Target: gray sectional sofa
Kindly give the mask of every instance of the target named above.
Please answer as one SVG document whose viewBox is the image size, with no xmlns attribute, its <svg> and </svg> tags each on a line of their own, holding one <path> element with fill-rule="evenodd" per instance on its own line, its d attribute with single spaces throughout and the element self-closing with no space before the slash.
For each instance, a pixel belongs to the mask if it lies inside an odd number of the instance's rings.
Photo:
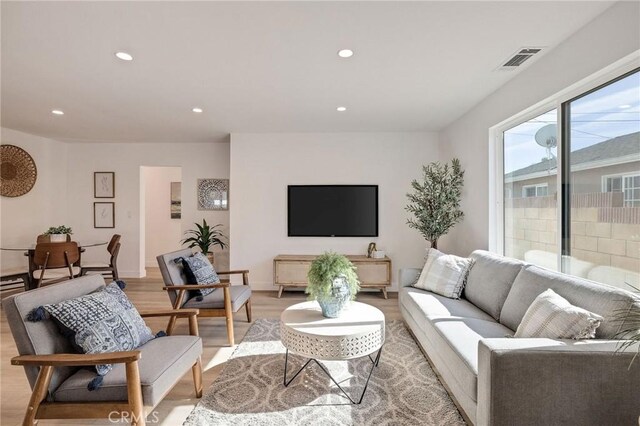
<svg viewBox="0 0 640 426">
<path fill-rule="evenodd" d="M 476 425 L 637 425 L 640 414 L 640 358 L 629 368 L 635 347 L 624 353 L 615 353 L 619 341 L 613 339 L 621 325 L 611 320 L 616 309 L 640 309 L 640 305 L 630 292 L 551 271 L 516 260 L 501 257 L 485 251 L 475 251 L 470 256 L 476 261 L 470 271 L 462 299 L 455 300 L 412 287 L 421 269 L 401 269 L 399 303 L 403 318 L 467 418 Z M 603 316 L 604 320 L 596 333 L 596 339 L 578 341 L 555 339 L 505 337 L 514 333 L 531 302 L 549 287 L 571 303 Z"/>
</svg>

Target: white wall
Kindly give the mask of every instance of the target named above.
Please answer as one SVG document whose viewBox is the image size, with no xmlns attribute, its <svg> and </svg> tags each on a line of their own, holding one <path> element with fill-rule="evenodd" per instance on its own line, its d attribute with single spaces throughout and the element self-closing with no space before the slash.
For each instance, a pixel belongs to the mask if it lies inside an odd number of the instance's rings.
<svg viewBox="0 0 640 426">
<path fill-rule="evenodd" d="M 411 180 L 420 177 L 422 165 L 438 159 L 438 142 L 435 133 L 344 133 L 338 134 L 231 134 L 230 223 L 233 230 L 231 241 L 231 267 L 251 270 L 250 279 L 253 288 L 273 290 L 273 258 L 279 254 L 318 254 L 328 249 L 347 254 L 365 254 L 369 241 L 375 241 L 379 249 L 386 250 L 393 263 L 393 285 L 396 289 L 398 268 L 421 265 L 426 244 L 420 234 L 406 225 L 408 214 L 404 211 Z M 288 184 L 379 184 L 379 238 L 317 238 L 287 237 L 287 188 Z"/>
<path fill-rule="evenodd" d="M 122 234 L 121 247 L 118 264 L 121 275 L 125 277 L 139 277 L 145 275 L 145 256 L 140 243 L 144 241 L 144 194 L 141 190 L 141 166 L 170 166 L 182 168 L 182 218 L 179 223 L 181 233 L 192 227 L 194 222 L 201 222 L 204 217 L 211 224 L 222 223 L 228 233 L 229 225 L 228 212 L 198 211 L 196 201 L 196 183 L 198 178 L 227 178 L 229 174 L 229 143 L 198 144 L 190 143 L 160 144 L 148 143 L 68 143 L 68 157 L 67 185 L 70 196 L 68 201 L 69 222 L 73 224 L 78 237 L 87 240 L 107 240 L 115 233 Z M 93 201 L 102 201 L 93 199 L 93 171 L 114 171 L 116 181 L 115 208 L 115 229 L 93 229 Z M 82 260 L 104 260 L 106 253 L 102 247 L 88 249 Z M 173 249 L 181 248 L 179 241 L 175 241 Z"/>
<path fill-rule="evenodd" d="M 489 151 L 489 128 L 566 88 L 640 49 L 640 25 L 638 21 L 640 14 L 640 2 L 619 2 L 606 11 L 513 79 L 445 129 L 440 133 L 440 151 L 442 160 L 447 161 L 453 157 L 458 157 L 466 171 L 462 207 L 466 215 L 465 220 L 439 241 L 439 247 L 448 252 L 466 255 L 475 249 L 487 249 L 488 243 Z"/>
<path fill-rule="evenodd" d="M 144 184 L 145 211 L 144 215 L 145 219 L 144 233 L 145 237 L 145 267 L 157 267 L 156 256 L 165 253 L 176 250 L 176 242 L 182 238 L 181 225 L 181 219 L 171 219 L 171 182 L 181 182 L 182 172 L 180 167 L 142 167 L 142 180 Z"/>
<path fill-rule="evenodd" d="M 66 169 L 67 148 L 66 144 L 52 140 L 8 129 L 2 127 L 0 136 L 3 144 L 15 145 L 21 147 L 33 158 L 37 168 L 37 180 L 31 191 L 21 197 L 0 197 L 1 226 L 0 239 L 0 247 L 15 245 L 35 243 L 37 235 L 42 233 L 52 226 L 64 224 L 72 227 L 76 232 L 79 224 L 67 217 L 67 192 Z M 0 257 L 1 269 L 18 268 L 27 268 L 27 261 L 22 252 L 0 251 Z"/>
</svg>

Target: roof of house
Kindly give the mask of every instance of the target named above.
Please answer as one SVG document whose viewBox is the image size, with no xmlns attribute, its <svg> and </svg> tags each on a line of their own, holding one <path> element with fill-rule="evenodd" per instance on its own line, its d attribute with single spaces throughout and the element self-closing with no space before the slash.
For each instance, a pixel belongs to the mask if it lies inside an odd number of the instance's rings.
<svg viewBox="0 0 640 426">
<path fill-rule="evenodd" d="M 640 132 L 636 132 L 616 137 L 572 152 L 570 161 L 572 165 L 587 163 L 636 154 L 640 155 Z M 545 171 L 557 168 L 557 161 L 555 157 L 551 159 L 545 159 L 532 165 L 519 169 L 505 175 L 505 177 L 516 177 Z"/>
</svg>

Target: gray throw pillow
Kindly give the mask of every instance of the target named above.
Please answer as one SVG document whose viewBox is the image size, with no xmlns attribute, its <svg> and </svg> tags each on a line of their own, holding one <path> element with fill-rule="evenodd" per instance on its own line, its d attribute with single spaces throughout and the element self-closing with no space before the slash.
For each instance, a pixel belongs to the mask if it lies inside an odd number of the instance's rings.
<svg viewBox="0 0 640 426">
<path fill-rule="evenodd" d="M 536 297 L 526 312 L 516 332 L 514 337 L 518 337 L 562 339 L 587 339 L 594 338 L 596 330 L 602 321 L 603 317 L 579 307 L 573 305 L 552 290 L 548 289 Z"/>
<path fill-rule="evenodd" d="M 200 252 L 198 252 L 193 255 L 181 258 L 186 278 L 188 284 L 216 284 L 220 283 L 219 277 L 207 257 Z M 195 290 L 190 292 L 190 297 L 195 297 L 199 300 L 216 290 L 215 288 L 205 289 Z"/>
</svg>

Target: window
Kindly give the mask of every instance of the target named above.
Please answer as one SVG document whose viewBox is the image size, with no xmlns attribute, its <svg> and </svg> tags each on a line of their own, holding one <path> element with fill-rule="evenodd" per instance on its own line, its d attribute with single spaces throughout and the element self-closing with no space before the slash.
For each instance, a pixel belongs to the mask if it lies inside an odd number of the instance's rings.
<svg viewBox="0 0 640 426">
<path fill-rule="evenodd" d="M 505 198 L 504 203 L 504 255 L 513 257 L 550 268 L 556 269 L 557 265 L 556 223 L 557 205 L 555 193 L 557 174 L 557 145 L 555 125 L 558 110 L 552 110 L 505 131 L 503 137 L 503 184 L 505 192 L 518 198 Z"/>
<path fill-rule="evenodd" d="M 544 183 L 546 184 L 530 185 L 523 186 L 522 191 L 522 196 L 526 198 L 527 197 L 540 197 L 547 196 L 548 192 L 548 184 Z"/>
<path fill-rule="evenodd" d="M 640 285 L 640 260 L 638 254 L 640 239 L 640 71 L 634 70 L 606 84 L 568 100 L 556 103 L 559 107 L 502 131 L 502 183 L 504 196 L 501 211 L 502 225 L 502 250 L 505 255 L 589 279 L 628 289 Z M 509 194 L 520 198 L 505 198 Z"/>
<path fill-rule="evenodd" d="M 623 203 L 625 207 L 640 207 L 640 172 L 629 175 L 607 176 L 603 176 L 603 192 L 619 192 L 623 194 Z"/>
<path fill-rule="evenodd" d="M 623 182 L 624 205 L 628 207 L 640 207 L 640 175 L 633 175 L 631 176 L 625 176 Z"/>
</svg>

